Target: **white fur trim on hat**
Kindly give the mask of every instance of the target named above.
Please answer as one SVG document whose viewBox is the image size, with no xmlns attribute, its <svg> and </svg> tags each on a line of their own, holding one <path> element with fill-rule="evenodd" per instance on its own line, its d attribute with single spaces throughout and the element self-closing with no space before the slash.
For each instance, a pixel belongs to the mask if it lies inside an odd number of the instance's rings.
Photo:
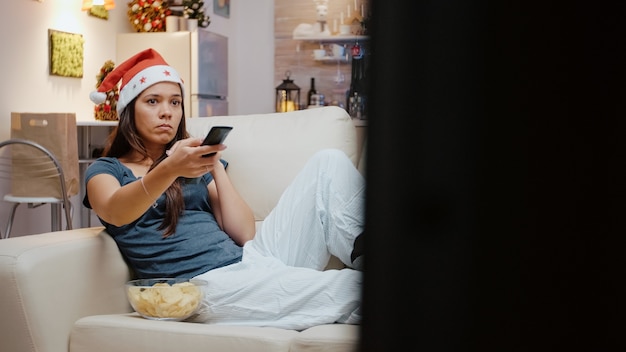
<svg viewBox="0 0 626 352">
<path fill-rule="evenodd" d="M 124 108 L 134 99 L 141 94 L 144 90 L 153 85 L 160 82 L 171 82 L 179 84 L 181 88 L 181 93 L 184 94 L 184 86 L 181 78 L 177 71 L 170 66 L 166 65 L 153 65 L 155 66 L 150 66 L 139 72 L 129 81 L 124 83 L 119 93 L 119 99 L 117 105 L 117 111 L 119 116 Z"/>
<path fill-rule="evenodd" d="M 107 97 L 106 93 L 104 93 L 96 91 L 92 91 L 90 94 L 90 100 L 96 104 L 101 104 L 105 102 Z"/>
</svg>

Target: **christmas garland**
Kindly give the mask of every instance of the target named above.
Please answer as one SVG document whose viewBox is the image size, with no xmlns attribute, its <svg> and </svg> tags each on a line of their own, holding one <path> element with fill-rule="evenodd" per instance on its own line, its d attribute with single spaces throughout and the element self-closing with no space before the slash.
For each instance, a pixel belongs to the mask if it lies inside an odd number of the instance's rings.
<svg viewBox="0 0 626 352">
<path fill-rule="evenodd" d="M 171 14 L 167 1 L 153 0 L 133 0 L 128 3 L 128 9 L 127 13 L 131 24 L 137 32 L 160 32 L 165 31 L 165 17 Z"/>
<path fill-rule="evenodd" d="M 117 86 L 106 93 L 107 97 L 104 103 L 96 105 L 94 111 L 96 120 L 118 120 L 116 108 L 117 102 L 119 98 L 119 90 Z M 96 88 L 99 88 L 105 78 L 115 67 L 114 61 L 107 60 L 102 67 L 96 77 L 97 79 Z"/>
</svg>

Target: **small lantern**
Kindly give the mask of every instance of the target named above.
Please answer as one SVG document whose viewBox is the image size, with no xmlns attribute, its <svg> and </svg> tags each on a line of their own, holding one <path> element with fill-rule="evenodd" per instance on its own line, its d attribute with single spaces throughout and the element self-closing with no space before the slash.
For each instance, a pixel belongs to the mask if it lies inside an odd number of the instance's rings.
<svg viewBox="0 0 626 352">
<path fill-rule="evenodd" d="M 286 77 L 280 85 L 276 87 L 276 112 L 285 112 L 299 110 L 300 102 L 300 87 L 293 83 L 293 80 L 289 79 L 291 72 L 287 70 L 285 74 Z"/>
</svg>

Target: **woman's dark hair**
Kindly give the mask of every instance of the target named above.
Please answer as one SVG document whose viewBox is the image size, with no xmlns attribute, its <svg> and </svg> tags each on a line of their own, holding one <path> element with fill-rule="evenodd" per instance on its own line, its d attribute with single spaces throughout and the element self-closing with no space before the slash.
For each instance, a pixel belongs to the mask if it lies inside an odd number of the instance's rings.
<svg viewBox="0 0 626 352">
<path fill-rule="evenodd" d="M 103 156 L 114 157 L 119 158 L 134 150 L 140 152 L 144 158 L 148 158 L 148 154 L 142 140 L 137 131 L 135 120 L 135 103 L 138 98 L 134 98 L 120 114 L 118 124 L 109 135 L 103 152 Z M 181 215 L 184 208 L 184 201 L 182 195 L 182 178 L 178 178 L 166 191 L 165 216 L 163 222 L 158 229 L 164 231 L 163 237 L 167 237 L 173 234 L 176 228 L 179 216 Z M 177 140 L 188 138 L 189 134 L 186 128 L 184 106 L 181 102 L 182 112 L 182 118 L 175 136 L 173 140 L 169 142 L 164 150 L 168 150 Z M 149 172 L 167 157 L 165 153 L 155 160 L 148 171 Z"/>
</svg>

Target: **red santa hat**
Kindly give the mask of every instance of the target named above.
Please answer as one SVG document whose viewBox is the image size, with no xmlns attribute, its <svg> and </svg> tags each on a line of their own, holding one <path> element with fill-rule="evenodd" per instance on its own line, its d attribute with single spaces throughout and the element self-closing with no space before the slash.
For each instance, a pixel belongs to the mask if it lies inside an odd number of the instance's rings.
<svg viewBox="0 0 626 352">
<path fill-rule="evenodd" d="M 171 82 L 178 83 L 181 88 L 181 93 L 184 93 L 184 83 L 177 71 L 166 62 L 158 52 L 151 48 L 140 52 L 119 65 L 107 75 L 96 91 L 90 93 L 90 98 L 94 103 L 100 104 L 106 101 L 106 93 L 112 89 L 118 84 L 121 79 L 122 82 L 119 91 L 119 98 L 117 104 L 117 112 L 119 117 L 126 106 L 144 90 L 156 83 L 163 82 Z"/>
</svg>

